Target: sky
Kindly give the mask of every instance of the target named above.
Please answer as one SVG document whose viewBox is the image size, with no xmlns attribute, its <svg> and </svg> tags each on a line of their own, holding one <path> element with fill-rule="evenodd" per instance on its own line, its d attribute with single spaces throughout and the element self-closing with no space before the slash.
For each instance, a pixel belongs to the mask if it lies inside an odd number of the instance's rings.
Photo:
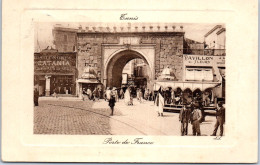
<svg viewBox="0 0 260 165">
<path fill-rule="evenodd" d="M 36 23 L 35 26 L 35 37 L 34 39 L 35 51 L 44 49 L 48 46 L 53 46 L 52 28 L 58 24 L 63 27 L 77 28 L 80 26 L 84 29 L 85 27 L 89 27 L 91 28 L 95 26 L 96 27 L 110 27 L 111 29 L 115 26 L 119 28 L 120 27 L 125 27 L 125 30 L 128 25 L 128 23 L 121 24 L 115 23 L 46 23 L 40 22 L 42 23 Z M 141 30 L 142 26 L 146 26 L 147 31 L 148 30 L 150 26 L 154 26 L 154 28 L 152 28 L 157 30 L 157 26 L 160 25 L 162 30 L 166 25 L 171 29 L 173 29 L 169 27 L 176 26 L 177 31 L 181 26 L 183 26 L 183 30 L 185 33 L 185 37 L 199 42 L 203 42 L 204 40 L 204 35 L 218 24 L 190 24 L 181 23 L 183 24 L 177 23 L 131 23 L 131 27 L 134 31 L 134 26 L 138 26 L 138 29 Z"/>
</svg>

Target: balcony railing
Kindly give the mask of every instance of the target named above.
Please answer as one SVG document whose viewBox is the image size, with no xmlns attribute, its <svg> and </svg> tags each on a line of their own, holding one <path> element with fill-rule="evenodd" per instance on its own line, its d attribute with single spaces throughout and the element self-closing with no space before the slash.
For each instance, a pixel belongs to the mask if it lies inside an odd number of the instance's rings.
<svg viewBox="0 0 260 165">
<path fill-rule="evenodd" d="M 225 49 L 183 49 L 183 54 L 196 55 L 208 55 L 221 56 L 225 56 L 226 54 Z"/>
</svg>

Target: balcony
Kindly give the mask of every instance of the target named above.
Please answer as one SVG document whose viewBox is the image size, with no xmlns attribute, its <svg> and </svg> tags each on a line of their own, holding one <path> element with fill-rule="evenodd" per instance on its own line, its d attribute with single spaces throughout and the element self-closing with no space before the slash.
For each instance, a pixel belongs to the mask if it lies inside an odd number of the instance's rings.
<svg viewBox="0 0 260 165">
<path fill-rule="evenodd" d="M 211 55 L 218 56 L 224 56 L 226 55 L 225 51 L 227 50 L 223 49 L 183 49 L 183 54 L 192 55 L 209 55 L 213 56 Z"/>
</svg>

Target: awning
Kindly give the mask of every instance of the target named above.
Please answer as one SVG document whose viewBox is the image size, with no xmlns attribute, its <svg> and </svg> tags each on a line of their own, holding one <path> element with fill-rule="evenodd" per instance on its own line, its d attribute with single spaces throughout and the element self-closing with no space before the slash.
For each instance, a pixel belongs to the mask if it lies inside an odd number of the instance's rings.
<svg viewBox="0 0 260 165">
<path fill-rule="evenodd" d="M 175 90 L 178 88 L 179 88 L 183 91 L 188 88 L 192 91 L 196 91 L 194 90 L 199 89 L 202 91 L 203 91 L 209 88 L 213 88 L 221 84 L 222 83 L 216 82 L 198 82 L 192 81 L 187 82 L 187 81 L 182 82 L 172 81 L 156 81 L 154 85 L 154 90 L 158 90 L 160 87 L 165 88 L 170 87 Z"/>
<path fill-rule="evenodd" d="M 91 84 L 95 83 L 93 84 L 101 83 L 94 79 L 93 80 L 91 79 L 79 79 L 75 82 L 80 83 L 90 83 L 88 84 L 93 83 Z"/>
</svg>

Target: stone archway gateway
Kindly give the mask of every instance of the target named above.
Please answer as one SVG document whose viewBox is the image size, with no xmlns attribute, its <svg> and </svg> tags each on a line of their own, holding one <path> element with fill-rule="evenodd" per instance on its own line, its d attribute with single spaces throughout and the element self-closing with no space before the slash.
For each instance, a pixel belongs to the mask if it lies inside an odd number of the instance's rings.
<svg viewBox="0 0 260 165">
<path fill-rule="evenodd" d="M 152 87 L 154 78 L 153 68 L 153 64 L 150 62 L 154 60 L 154 56 L 153 52 L 150 51 L 150 57 L 152 57 L 151 59 L 147 58 L 147 53 L 146 55 L 142 52 L 137 50 L 131 49 L 119 49 L 119 50 L 110 55 L 105 62 L 104 69 L 104 85 L 107 87 L 121 87 L 122 77 L 122 72 L 125 65 L 130 61 L 134 59 L 142 59 L 149 67 L 148 71 L 150 76 L 147 82 L 148 87 Z"/>
</svg>

